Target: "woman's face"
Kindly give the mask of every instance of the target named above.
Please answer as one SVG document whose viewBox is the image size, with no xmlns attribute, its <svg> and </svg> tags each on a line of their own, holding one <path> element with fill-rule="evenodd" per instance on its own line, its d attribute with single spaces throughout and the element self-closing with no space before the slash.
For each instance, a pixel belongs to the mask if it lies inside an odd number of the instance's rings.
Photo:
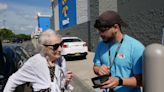
<svg viewBox="0 0 164 92">
<path fill-rule="evenodd" d="M 54 36 L 51 40 L 51 42 L 49 43 L 52 43 L 47 45 L 47 51 L 46 49 L 47 53 L 47 54 L 51 60 L 55 60 L 59 58 L 60 56 L 61 58 L 61 53 L 62 49 L 61 45 L 62 47 L 61 38 L 55 37 Z"/>
</svg>

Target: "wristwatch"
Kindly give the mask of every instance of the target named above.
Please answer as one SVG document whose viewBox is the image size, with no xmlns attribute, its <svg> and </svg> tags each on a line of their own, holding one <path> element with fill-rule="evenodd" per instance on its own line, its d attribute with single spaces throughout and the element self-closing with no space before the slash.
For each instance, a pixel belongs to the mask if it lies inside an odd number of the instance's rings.
<svg viewBox="0 0 164 92">
<path fill-rule="evenodd" d="M 119 86 L 123 85 L 123 81 L 122 78 L 118 77 L 119 79 L 119 81 L 118 86 Z"/>
</svg>

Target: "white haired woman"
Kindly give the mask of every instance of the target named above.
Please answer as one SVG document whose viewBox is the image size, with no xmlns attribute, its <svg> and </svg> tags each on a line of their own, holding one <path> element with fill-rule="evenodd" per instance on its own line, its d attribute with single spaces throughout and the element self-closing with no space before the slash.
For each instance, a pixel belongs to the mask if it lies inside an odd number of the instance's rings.
<svg viewBox="0 0 164 92">
<path fill-rule="evenodd" d="M 62 92 L 64 88 L 65 89 L 70 87 L 69 84 L 73 77 L 73 73 L 70 71 L 66 71 L 66 66 L 65 59 L 61 56 L 61 52 L 62 48 L 61 49 L 62 43 L 61 36 L 57 33 L 54 31 L 50 29 L 48 29 L 40 35 L 39 42 L 42 48 L 41 49 L 40 53 L 37 54 L 27 60 L 27 61 L 17 72 L 10 76 L 6 85 L 3 92 L 13 92 L 17 86 L 23 84 L 27 82 L 30 82 L 32 85 L 33 91 L 36 92 Z"/>
</svg>

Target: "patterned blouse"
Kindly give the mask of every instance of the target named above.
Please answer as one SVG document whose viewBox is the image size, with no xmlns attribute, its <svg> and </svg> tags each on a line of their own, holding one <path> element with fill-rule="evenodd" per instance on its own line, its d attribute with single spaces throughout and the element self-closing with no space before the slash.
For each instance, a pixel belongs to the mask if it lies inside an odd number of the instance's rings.
<svg viewBox="0 0 164 92">
<path fill-rule="evenodd" d="M 55 75 L 55 66 L 53 66 L 49 67 L 51 66 L 48 67 L 50 72 L 51 82 L 55 81 L 54 80 L 54 77 L 57 77 Z M 49 88 L 45 89 L 43 89 L 37 92 L 51 92 L 51 89 Z M 56 78 L 56 79 L 57 79 L 58 78 Z"/>
</svg>

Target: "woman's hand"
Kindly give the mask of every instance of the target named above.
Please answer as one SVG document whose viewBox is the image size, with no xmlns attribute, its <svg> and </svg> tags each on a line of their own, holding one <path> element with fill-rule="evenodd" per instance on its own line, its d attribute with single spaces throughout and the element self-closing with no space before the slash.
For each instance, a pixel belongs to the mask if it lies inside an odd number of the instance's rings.
<svg viewBox="0 0 164 92">
<path fill-rule="evenodd" d="M 73 78 L 73 74 L 72 71 L 67 71 L 65 77 L 65 85 L 67 85 L 71 82 Z"/>
</svg>

